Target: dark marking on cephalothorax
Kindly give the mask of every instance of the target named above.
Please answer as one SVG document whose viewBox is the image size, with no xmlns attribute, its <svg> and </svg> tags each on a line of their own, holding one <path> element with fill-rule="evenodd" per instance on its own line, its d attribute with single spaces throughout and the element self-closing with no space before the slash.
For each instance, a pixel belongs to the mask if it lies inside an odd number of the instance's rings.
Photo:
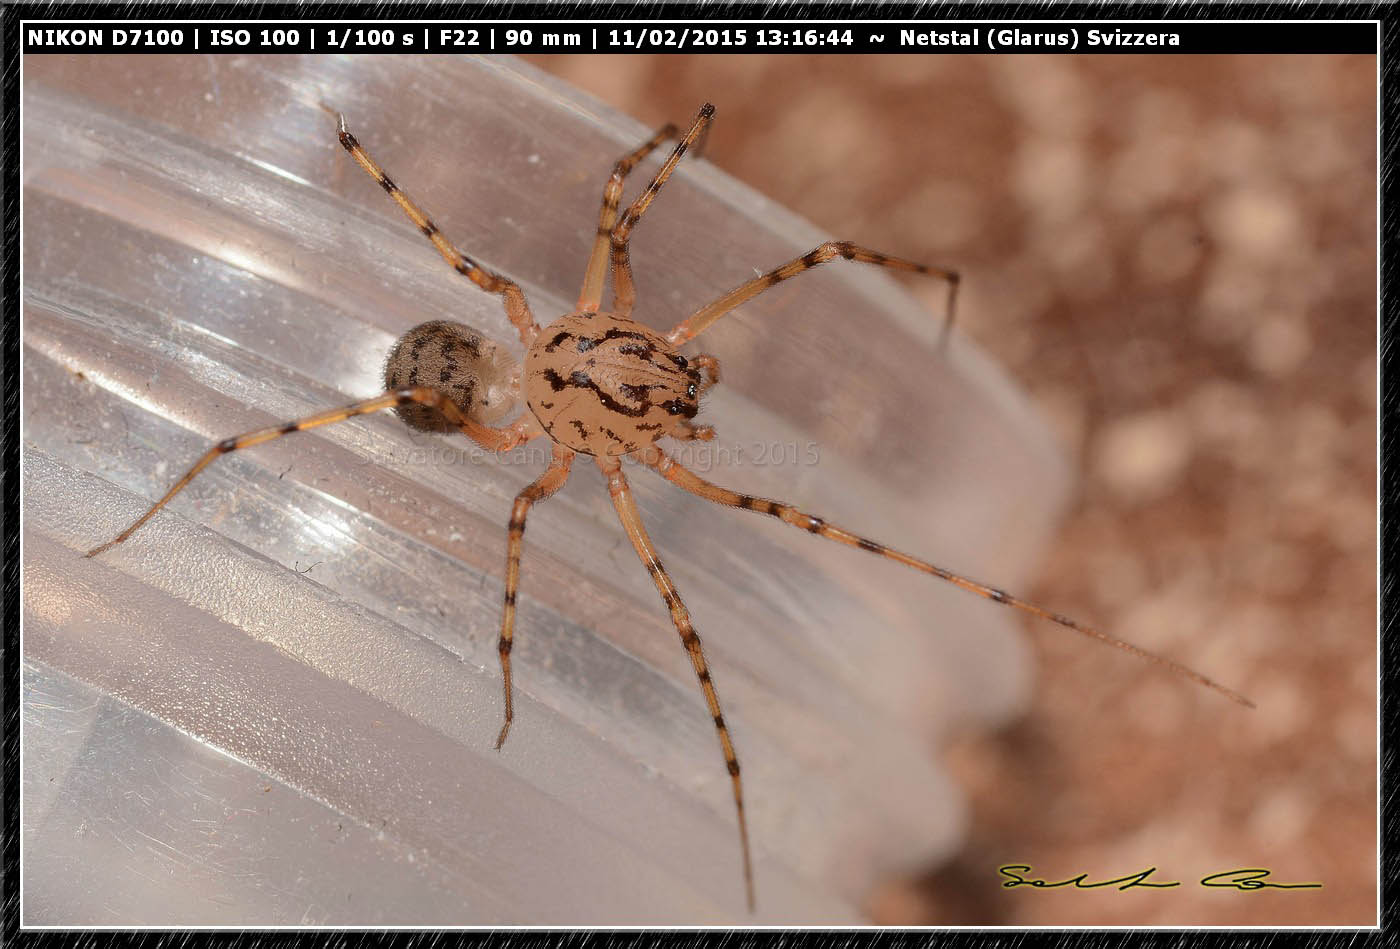
<svg viewBox="0 0 1400 949">
<path fill-rule="evenodd" d="M 648 384 L 638 384 L 620 383 L 619 388 L 624 395 L 639 402 L 643 402 L 647 401 L 648 393 L 653 386 Z"/>
<path fill-rule="evenodd" d="M 607 330 L 598 340 L 598 342 L 606 342 L 615 339 L 632 339 L 639 340 L 650 345 L 651 341 L 649 337 L 643 333 L 636 331 L 625 330 L 614 327 Z"/>
<path fill-rule="evenodd" d="M 632 418 L 640 417 L 646 413 L 650 406 L 646 405 L 635 407 L 623 405 L 606 392 L 583 371 L 574 371 L 567 381 L 551 368 L 543 371 L 544 378 L 554 391 L 558 392 L 570 387 L 591 390 L 607 410 Z"/>
</svg>

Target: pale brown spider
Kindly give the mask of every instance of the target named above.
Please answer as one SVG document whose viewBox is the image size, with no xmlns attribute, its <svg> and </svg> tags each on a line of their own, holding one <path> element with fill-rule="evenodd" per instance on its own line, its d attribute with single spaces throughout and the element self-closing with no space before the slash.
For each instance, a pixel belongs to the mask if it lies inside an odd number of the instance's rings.
<svg viewBox="0 0 1400 949">
<path fill-rule="evenodd" d="M 1029 612 L 1137 655 L 1252 707 L 1246 698 L 1187 667 L 991 587 L 839 528 L 789 505 L 724 489 L 688 470 L 656 444 L 664 436 L 684 441 L 713 439 L 713 427 L 693 424 L 701 395 L 720 380 L 719 362 L 713 355 L 682 356 L 677 350 L 726 314 L 776 284 L 838 257 L 895 269 L 933 275 L 949 282 L 944 332 L 952 322 L 958 274 L 832 240 L 740 286 L 698 310 L 663 336 L 631 319 L 635 295 L 628 250 L 630 234 L 687 151 L 696 144 L 712 120 L 714 107 L 706 103 L 642 194 L 618 217 L 624 179 L 639 162 L 679 130 L 669 124 L 616 163 L 606 184 L 595 239 L 575 311 L 539 328 L 518 285 L 479 266 L 456 248 L 362 148 L 336 112 L 339 142 L 394 200 L 453 268 L 486 292 L 499 294 L 525 348 L 523 390 L 529 410 L 511 425 L 495 428 L 471 420 L 478 339 L 459 324 L 438 321 L 415 328 L 397 344 L 386 368 L 386 392 L 376 397 L 217 442 L 150 509 L 112 540 L 88 552 L 90 558 L 127 539 L 218 456 L 299 431 L 394 407 L 411 427 L 440 431 L 455 428 L 489 450 L 507 451 L 544 434 L 554 442 L 549 469 L 516 496 L 509 522 L 502 625 L 498 646 L 504 681 L 504 721 L 495 745 L 503 746 L 513 718 L 510 658 L 523 536 L 529 508 L 562 488 L 576 454 L 590 455 L 608 480 L 610 495 L 623 527 L 667 606 L 703 691 L 731 778 L 740 836 L 745 887 L 750 911 L 754 906 L 754 884 L 738 762 L 702 646 L 688 612 L 648 536 L 621 465 L 623 456 L 639 461 L 679 487 L 708 501 L 770 515 L 813 534 L 873 553 L 945 580 L 982 597 Z M 614 300 L 611 311 L 600 310 L 608 270 L 612 273 Z"/>
</svg>

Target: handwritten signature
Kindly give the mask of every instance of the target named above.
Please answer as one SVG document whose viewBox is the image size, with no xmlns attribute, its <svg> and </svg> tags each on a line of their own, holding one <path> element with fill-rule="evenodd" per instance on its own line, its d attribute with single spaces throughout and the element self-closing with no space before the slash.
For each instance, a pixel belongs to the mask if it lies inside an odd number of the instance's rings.
<svg viewBox="0 0 1400 949">
<path fill-rule="evenodd" d="M 1009 865 L 999 866 L 999 871 L 1006 879 L 1001 886 L 1008 889 L 1026 886 L 1045 889 L 1068 887 L 1087 889 L 1114 887 L 1121 891 L 1137 888 L 1171 888 L 1181 886 L 1181 881 L 1158 881 L 1148 879 L 1159 870 L 1154 866 L 1135 873 L 1116 878 L 1089 882 L 1087 872 L 1062 880 L 1054 881 L 1028 876 L 1033 868 L 1029 865 Z M 1199 885 L 1204 887 L 1242 890 L 1322 888 L 1321 882 L 1298 883 L 1283 883 L 1267 880 L 1272 871 L 1261 868 L 1241 868 L 1212 874 L 1200 878 Z"/>
</svg>

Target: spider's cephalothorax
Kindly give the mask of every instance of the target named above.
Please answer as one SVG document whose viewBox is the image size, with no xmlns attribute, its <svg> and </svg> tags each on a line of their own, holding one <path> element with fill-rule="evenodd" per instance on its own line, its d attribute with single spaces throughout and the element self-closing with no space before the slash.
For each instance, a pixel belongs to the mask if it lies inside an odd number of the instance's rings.
<svg viewBox="0 0 1400 949">
<path fill-rule="evenodd" d="M 662 336 L 632 320 L 607 313 L 575 312 L 561 317 L 541 331 L 525 356 L 525 402 L 548 435 L 577 452 L 598 456 L 623 455 L 647 447 L 664 435 L 689 440 L 704 432 L 689 422 L 696 415 L 703 379 L 700 371 Z"/>
<path fill-rule="evenodd" d="M 577 452 L 590 455 L 605 476 L 618 518 L 665 604 L 703 692 L 730 775 L 741 840 L 744 878 L 750 908 L 754 903 L 753 878 L 738 761 L 706 657 L 688 611 L 646 531 L 619 456 L 626 455 L 692 495 L 726 506 L 761 513 L 826 539 L 872 553 L 949 582 L 978 596 L 1028 612 L 1143 657 L 1250 706 L 1248 700 L 1193 670 L 1006 593 L 841 528 L 790 505 L 729 490 L 696 475 L 656 443 L 663 437 L 688 440 L 712 438 L 714 430 L 692 424 L 701 394 L 720 379 L 718 361 L 710 355 L 683 356 L 676 350 L 722 317 L 774 285 L 837 258 L 941 277 L 949 283 L 944 333 L 952 321 L 958 274 L 873 251 L 845 241 L 832 241 L 748 281 L 696 311 L 663 335 L 631 320 L 635 291 L 629 256 L 629 235 L 688 149 L 698 144 L 715 111 L 706 103 L 642 194 L 619 215 L 624 177 L 678 128 L 669 124 L 616 163 L 605 187 L 594 242 L 576 309 L 540 330 L 517 284 L 478 265 L 459 251 L 366 153 L 337 114 L 339 142 L 401 208 L 453 269 L 483 290 L 501 296 L 507 316 L 526 348 L 524 388 L 529 409 L 510 425 L 498 428 L 472 416 L 512 401 L 521 386 L 518 374 L 505 375 L 506 398 L 486 397 L 482 381 L 492 377 L 481 339 L 465 327 L 437 321 L 415 328 L 396 346 L 385 372 L 389 390 L 379 396 L 217 442 L 158 502 L 114 539 L 88 552 L 92 557 L 126 540 L 218 456 L 300 431 L 387 409 L 401 409 L 408 424 L 433 429 L 442 421 L 490 450 L 505 451 L 545 434 L 554 442 L 550 467 L 516 496 L 508 524 L 504 600 L 498 649 L 504 684 L 504 722 L 495 746 L 503 746 L 513 717 L 510 661 L 525 523 L 530 508 L 564 486 Z M 613 303 L 609 311 L 600 310 L 608 275 L 612 275 Z"/>
</svg>

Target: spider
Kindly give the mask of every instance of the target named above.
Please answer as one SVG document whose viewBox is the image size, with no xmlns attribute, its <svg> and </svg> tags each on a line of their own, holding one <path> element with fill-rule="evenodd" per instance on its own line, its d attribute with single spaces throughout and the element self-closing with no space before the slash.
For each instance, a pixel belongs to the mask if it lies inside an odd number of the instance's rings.
<svg viewBox="0 0 1400 949">
<path fill-rule="evenodd" d="M 702 442 L 715 437 L 713 426 L 695 424 L 701 397 L 721 380 L 720 363 L 714 355 L 683 356 L 678 350 L 727 314 L 773 286 L 837 258 L 941 278 L 948 286 L 942 340 L 952 324 L 959 274 L 888 255 L 845 241 L 832 241 L 744 283 L 691 314 L 663 335 L 632 319 L 636 296 L 629 256 L 630 235 L 688 150 L 696 149 L 714 116 L 714 106 L 706 103 L 683 135 L 669 123 L 615 164 L 604 188 L 595 236 L 575 310 L 539 327 L 518 284 L 486 269 L 458 250 L 359 144 L 340 113 L 322 104 L 336 118 L 339 143 L 400 207 L 452 268 L 486 293 L 497 294 L 526 351 L 521 385 L 528 410 L 511 424 L 495 428 L 472 419 L 480 341 L 459 324 L 437 321 L 418 326 L 397 343 L 386 367 L 386 389 L 379 396 L 226 439 L 213 445 L 156 503 L 116 537 L 86 553 L 91 558 L 126 540 L 219 456 L 297 432 L 392 408 L 412 427 L 432 431 L 459 431 L 489 450 L 504 452 L 544 435 L 552 442 L 549 468 L 516 496 L 508 523 L 503 608 L 498 650 L 503 679 L 504 719 L 494 747 L 502 748 L 514 719 L 511 656 L 524 530 L 531 507 L 555 494 L 566 482 L 576 455 L 590 456 L 604 475 L 620 523 L 669 612 L 704 695 L 731 780 L 748 908 L 755 909 L 754 882 L 739 763 L 705 653 L 688 611 L 646 531 L 621 462 L 630 457 L 688 493 L 717 504 L 762 513 L 823 538 L 863 550 L 945 580 L 976 595 L 1029 613 L 1136 655 L 1253 708 L 1249 699 L 1188 667 L 995 588 L 843 529 L 791 505 L 730 490 L 692 473 L 657 443 L 664 438 Z M 641 195 L 619 214 L 625 178 L 640 162 L 670 138 L 677 143 Z M 608 272 L 612 276 L 613 306 L 601 309 Z"/>
</svg>

